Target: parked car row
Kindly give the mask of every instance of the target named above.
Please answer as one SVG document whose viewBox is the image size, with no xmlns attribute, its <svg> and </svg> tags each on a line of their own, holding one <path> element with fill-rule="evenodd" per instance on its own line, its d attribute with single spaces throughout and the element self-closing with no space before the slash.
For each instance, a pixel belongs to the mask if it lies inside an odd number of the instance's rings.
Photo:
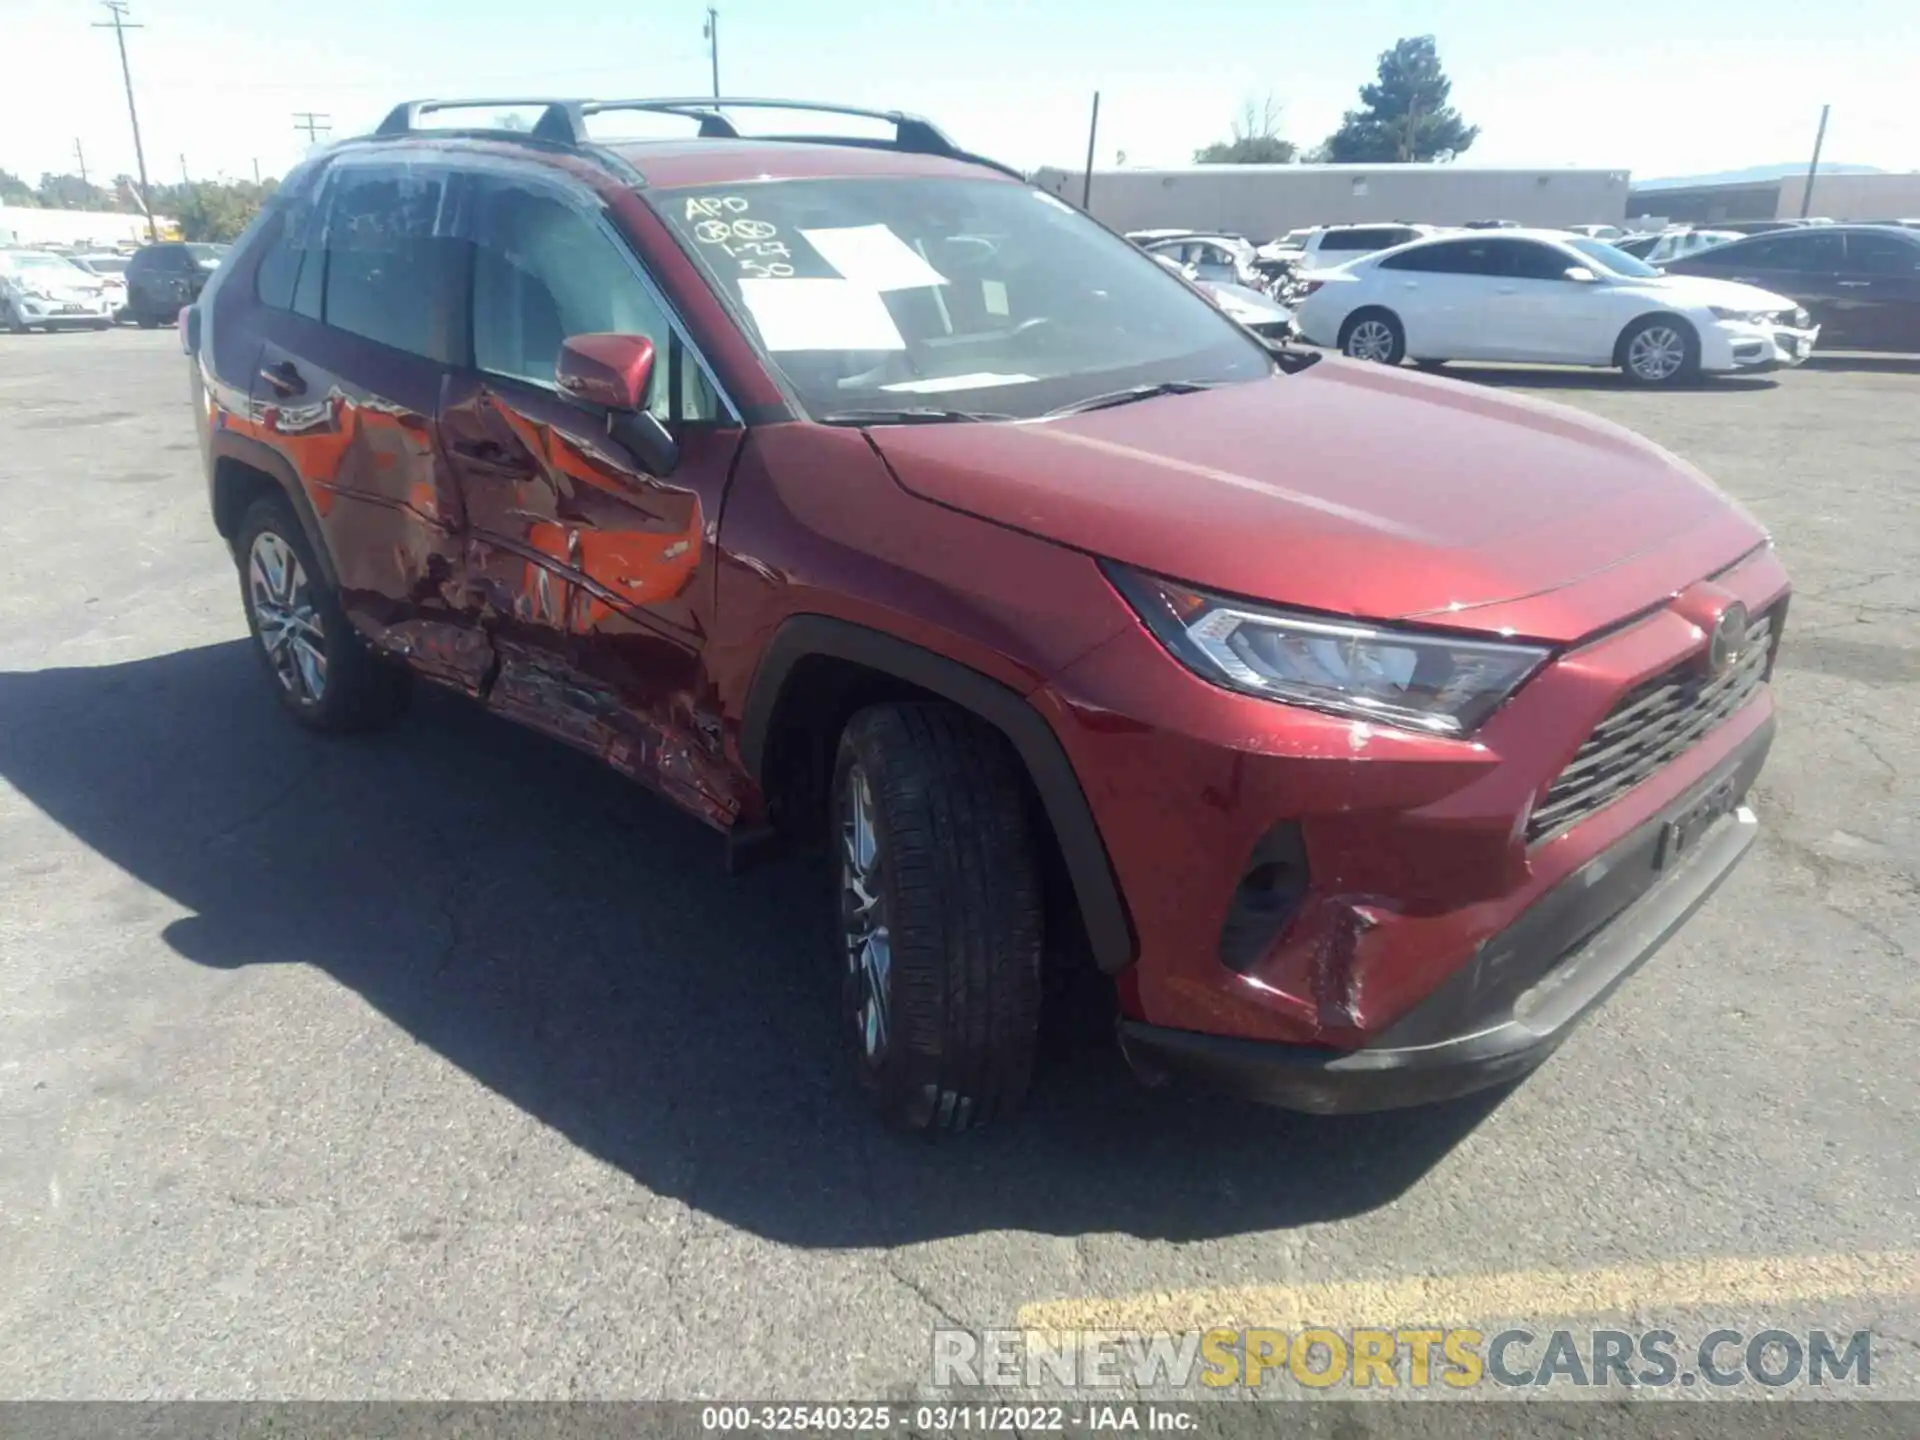
<svg viewBox="0 0 1920 1440">
<path fill-rule="evenodd" d="M 172 323 L 180 309 L 196 299 L 230 247 L 207 242 L 161 242 L 140 248 L 130 256 L 109 252 L 70 254 L 44 249 L 0 249 L 0 323 L 13 333 L 70 328 L 105 329 L 120 321 L 131 321 L 147 329 Z"/>
</svg>

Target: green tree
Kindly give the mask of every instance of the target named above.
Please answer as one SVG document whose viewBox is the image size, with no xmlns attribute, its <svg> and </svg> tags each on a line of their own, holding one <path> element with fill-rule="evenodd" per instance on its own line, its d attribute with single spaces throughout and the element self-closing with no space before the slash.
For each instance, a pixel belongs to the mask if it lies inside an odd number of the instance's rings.
<svg viewBox="0 0 1920 1440">
<path fill-rule="evenodd" d="M 1375 163 L 1449 161 L 1464 153 L 1478 136 L 1478 127 L 1466 124 L 1448 102 L 1451 85 L 1442 68 L 1433 35 L 1403 38 L 1379 57 L 1376 81 L 1360 88 L 1361 109 L 1347 111 L 1339 128 L 1324 142 L 1327 159 L 1335 163 Z"/>
<path fill-rule="evenodd" d="M 37 191 L 40 204 L 47 208 L 82 210 L 105 210 L 111 208 L 111 198 L 105 190 L 76 175 L 43 173 Z"/>
<path fill-rule="evenodd" d="M 1202 164 L 1280 164 L 1292 162 L 1296 157 L 1296 146 L 1278 135 L 1281 106 L 1270 93 L 1258 101 L 1247 99 L 1231 123 L 1231 139 L 1210 144 L 1194 152 L 1194 162 Z"/>
<path fill-rule="evenodd" d="M 0 204 L 23 207 L 37 207 L 39 203 L 33 188 L 18 176 L 7 170 L 0 169 Z"/>
<path fill-rule="evenodd" d="M 151 200 L 155 214 L 179 220 L 183 239 L 195 241 L 229 242 L 236 238 L 252 220 L 268 196 L 277 188 L 278 181 L 268 180 L 258 185 L 250 181 L 221 182 L 201 181 L 152 187 Z"/>
</svg>

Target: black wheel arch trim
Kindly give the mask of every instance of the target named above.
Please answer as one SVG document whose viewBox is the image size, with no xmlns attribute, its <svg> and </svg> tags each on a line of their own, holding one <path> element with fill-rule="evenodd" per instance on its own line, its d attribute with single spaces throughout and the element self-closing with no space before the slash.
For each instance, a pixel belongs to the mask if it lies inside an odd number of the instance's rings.
<svg viewBox="0 0 1920 1440">
<path fill-rule="evenodd" d="M 337 588 L 338 578 L 317 515 L 306 492 L 286 459 L 271 447 L 260 441 L 228 431 L 216 431 L 211 439 L 210 497 L 218 524 L 222 500 L 220 466 L 221 460 L 231 460 L 263 475 L 273 483 L 292 507 L 327 583 Z M 231 543 L 233 536 L 223 531 L 223 536 Z"/>
<path fill-rule="evenodd" d="M 996 726 L 1015 748 L 1035 788 L 1059 844 L 1096 963 L 1107 974 L 1115 974 L 1133 963 L 1136 948 L 1132 927 L 1100 831 L 1072 764 L 1047 720 L 1016 691 L 970 667 L 887 633 L 829 616 L 808 614 L 789 617 L 777 630 L 759 661 L 744 707 L 739 737 L 741 756 L 757 784 L 762 781 L 769 730 L 787 680 L 800 661 L 819 655 L 863 665 L 945 698 Z"/>
</svg>

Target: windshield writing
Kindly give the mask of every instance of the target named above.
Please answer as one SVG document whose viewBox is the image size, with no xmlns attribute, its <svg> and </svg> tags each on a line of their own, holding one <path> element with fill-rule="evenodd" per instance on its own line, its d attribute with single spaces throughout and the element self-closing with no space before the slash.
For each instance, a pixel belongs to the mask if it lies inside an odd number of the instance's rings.
<svg viewBox="0 0 1920 1440">
<path fill-rule="evenodd" d="M 1171 382 L 1231 383 L 1273 373 L 1267 352 L 1197 295 L 1138 250 L 1051 196 L 1014 184 L 992 181 L 889 178 L 779 181 L 651 192 L 652 199 L 812 414 L 945 409 L 996 418 L 1031 418 L 1118 388 Z"/>
</svg>

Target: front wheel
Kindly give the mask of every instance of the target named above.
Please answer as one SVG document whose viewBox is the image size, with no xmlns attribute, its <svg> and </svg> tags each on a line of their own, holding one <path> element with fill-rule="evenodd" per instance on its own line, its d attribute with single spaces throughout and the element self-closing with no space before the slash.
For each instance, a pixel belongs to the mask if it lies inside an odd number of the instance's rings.
<svg viewBox="0 0 1920 1440">
<path fill-rule="evenodd" d="M 1385 310 L 1369 309 L 1357 312 L 1346 321 L 1339 336 L 1341 352 L 1350 358 L 1397 366 L 1405 356 L 1405 333 L 1397 317 Z"/>
<path fill-rule="evenodd" d="M 906 1130 L 942 1131 L 972 1128 L 1019 1104 L 1030 1081 L 1040 1021 L 1042 921 L 1038 865 L 1018 761 L 1000 733 L 953 706 L 934 703 L 880 705 L 858 712 L 842 732 L 833 787 L 839 882 L 843 1012 L 862 1086 L 882 1118 Z"/>
<path fill-rule="evenodd" d="M 280 702 L 303 724 L 317 730 L 339 732 L 371 729 L 395 719 L 407 702 L 410 674 L 373 653 L 353 628 L 318 565 L 298 519 L 284 499 L 269 497 L 256 501 L 243 516 L 236 545 L 243 602 L 256 649 Z"/>
<path fill-rule="evenodd" d="M 1664 316 L 1650 316 L 1637 321 L 1621 334 L 1615 358 L 1629 382 L 1645 386 L 1675 386 L 1694 382 L 1701 372 L 1700 340 L 1692 327 L 1680 319 Z"/>
<path fill-rule="evenodd" d="M 12 304 L 8 302 L 4 312 L 6 328 L 11 334 L 23 334 L 28 333 L 28 327 Z"/>
</svg>

